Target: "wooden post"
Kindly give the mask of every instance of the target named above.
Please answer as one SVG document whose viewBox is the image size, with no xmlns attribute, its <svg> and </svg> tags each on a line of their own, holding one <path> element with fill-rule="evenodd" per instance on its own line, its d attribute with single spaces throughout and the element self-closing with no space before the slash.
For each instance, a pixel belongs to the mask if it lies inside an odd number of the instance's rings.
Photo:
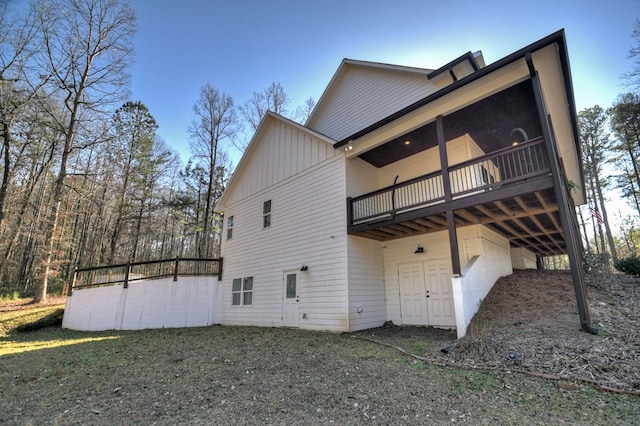
<svg viewBox="0 0 640 426">
<path fill-rule="evenodd" d="M 438 115 L 436 119 L 437 138 L 438 142 L 444 195 L 445 200 L 448 230 L 450 245 L 452 268 L 452 272 L 454 276 L 461 276 L 461 269 L 456 227 L 454 213 L 448 206 L 452 199 L 452 193 L 448 168 L 448 158 L 446 148 L 446 144 L 443 125 L 443 115 Z"/>
<path fill-rule="evenodd" d="M 69 285 L 67 297 L 68 296 L 72 296 L 74 286 L 75 286 L 78 271 L 78 267 L 77 265 L 74 269 L 74 270 L 71 287 Z"/>
<path fill-rule="evenodd" d="M 124 280 L 124 284 L 123 288 L 127 289 L 128 287 L 129 276 L 131 267 L 130 262 L 127 262 L 125 274 Z"/>
<path fill-rule="evenodd" d="M 571 226 L 577 221 L 575 212 L 568 208 L 573 204 L 569 200 L 569 196 L 564 177 L 560 171 L 560 161 L 556 151 L 555 142 L 544 103 L 540 81 L 537 72 L 532 72 L 531 81 L 541 124 L 551 171 L 554 183 L 554 191 L 556 195 L 561 223 L 565 236 L 568 257 L 573 279 L 581 325 L 584 331 L 597 335 L 598 329 L 591 324 L 582 260 L 582 246 L 578 244 L 576 233 L 577 227 Z M 530 55 L 526 59 L 532 69 L 533 67 Z"/>
<path fill-rule="evenodd" d="M 222 281 L 223 265 L 223 258 L 221 257 L 219 258 L 218 269 L 218 281 Z"/>
<path fill-rule="evenodd" d="M 353 206 L 351 197 L 347 197 L 347 225 L 349 226 L 353 224 L 353 212 L 352 208 Z"/>
<path fill-rule="evenodd" d="M 179 258 L 180 257 L 176 257 L 174 261 L 173 274 L 173 280 L 175 283 L 178 279 Z"/>
</svg>

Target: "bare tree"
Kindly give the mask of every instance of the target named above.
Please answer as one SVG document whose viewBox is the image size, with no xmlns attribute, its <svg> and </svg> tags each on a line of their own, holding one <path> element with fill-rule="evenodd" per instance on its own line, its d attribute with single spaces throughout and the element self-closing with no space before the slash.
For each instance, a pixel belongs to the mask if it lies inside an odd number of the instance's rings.
<svg viewBox="0 0 640 426">
<path fill-rule="evenodd" d="M 271 85 L 261 92 L 253 92 L 252 96 L 241 105 L 239 109 L 241 115 L 249 126 L 249 130 L 252 134 L 257 130 L 263 118 L 268 111 L 281 115 L 286 116 L 287 112 L 286 108 L 290 101 L 288 96 L 283 86 L 278 82 L 272 82 Z M 248 139 L 241 141 L 234 141 L 234 145 L 239 150 L 244 152 L 248 144 Z"/>
<path fill-rule="evenodd" d="M 29 79 L 31 75 L 28 71 L 28 64 L 36 53 L 37 23 L 32 9 L 23 12 L 10 10 L 8 2 L 3 2 L 0 6 L 0 67 L 0 130 L 1 140 L 0 155 L 2 159 L 2 174 L 0 182 L 0 232 L 2 231 L 5 214 L 5 201 L 12 173 L 13 166 L 11 159 L 13 144 L 13 126 L 19 115 L 23 113 L 25 107 L 37 93 L 43 81 L 30 88 Z"/>
<path fill-rule="evenodd" d="M 595 220 L 593 226 L 597 223 L 601 236 L 601 246 L 604 251 L 604 244 L 601 224 L 605 227 L 610 253 L 615 262 L 617 258 L 617 253 L 609 223 L 603 191 L 608 185 L 608 177 L 604 175 L 604 166 L 612 160 L 608 157 L 612 146 L 610 138 L 607 112 L 597 105 L 580 112 L 578 118 L 579 123 L 586 183 L 590 186 L 592 215 Z"/>
<path fill-rule="evenodd" d="M 294 115 L 294 120 L 299 123 L 304 125 L 308 120 L 316 105 L 316 102 L 313 97 L 309 97 L 302 106 L 298 106 Z"/>
<path fill-rule="evenodd" d="M 611 110 L 611 122 L 614 133 L 618 139 L 615 148 L 620 154 L 618 161 L 618 168 L 623 173 L 618 177 L 619 185 L 625 198 L 630 198 L 634 206 L 640 215 L 640 96 L 632 93 L 620 95 Z"/>
<path fill-rule="evenodd" d="M 59 167 L 52 192 L 52 203 L 46 223 L 44 237 L 45 245 L 41 263 L 40 278 L 35 290 L 34 303 L 45 300 L 56 232 L 63 195 L 64 181 L 67 175 L 67 166 L 72 151 L 86 147 L 87 142 L 80 146 L 76 145 L 77 135 L 84 131 L 85 120 L 93 118 L 92 114 L 99 114 L 123 99 L 128 82 L 127 70 L 133 54 L 131 42 L 135 31 L 135 15 L 128 3 L 121 0 L 46 0 L 39 4 L 38 17 L 42 30 L 45 53 L 42 58 L 42 66 L 51 76 L 53 84 L 48 88 L 60 96 L 64 109 L 63 114 L 51 113 L 57 125 L 64 135 L 64 141 Z"/>
<path fill-rule="evenodd" d="M 633 62 L 631 71 L 622 75 L 622 77 L 625 81 L 626 85 L 637 88 L 640 87 L 640 19 L 636 19 L 634 23 L 632 33 L 632 37 L 635 41 L 635 43 L 629 51 L 629 57 Z"/>
<path fill-rule="evenodd" d="M 216 192 L 216 187 L 221 184 L 218 166 L 218 158 L 221 148 L 220 143 L 224 140 L 232 140 L 238 131 L 238 122 L 233 100 L 230 96 L 215 89 L 211 84 L 207 83 L 201 90 L 199 98 L 193 106 L 193 110 L 196 116 L 188 130 L 191 138 L 190 148 L 193 155 L 197 161 L 201 162 L 206 174 L 206 188 L 201 238 L 199 242 L 198 253 L 200 257 L 210 256 L 213 248 L 211 244 L 212 236 L 210 235 L 212 226 L 213 207 L 215 202 L 214 196 Z"/>
<path fill-rule="evenodd" d="M 282 115 L 287 115 L 286 107 L 289 103 L 289 99 L 283 87 L 280 83 L 272 82 L 270 86 L 266 88 L 263 92 L 254 92 L 250 99 L 246 101 L 239 108 L 241 114 L 255 133 L 264 115 L 269 111 Z"/>
</svg>

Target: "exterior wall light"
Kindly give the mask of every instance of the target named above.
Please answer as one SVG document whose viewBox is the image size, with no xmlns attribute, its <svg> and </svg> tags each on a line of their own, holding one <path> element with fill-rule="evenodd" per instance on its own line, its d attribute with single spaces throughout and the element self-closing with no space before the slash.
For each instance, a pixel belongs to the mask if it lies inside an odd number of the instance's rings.
<svg viewBox="0 0 640 426">
<path fill-rule="evenodd" d="M 306 265 L 302 265 L 301 269 L 299 270 L 302 271 L 303 271 L 303 272 L 308 270 L 308 266 Z"/>
<path fill-rule="evenodd" d="M 522 128 L 518 127 L 516 127 L 509 132 L 509 136 L 512 137 L 512 146 L 517 146 L 519 142 L 514 138 L 513 137 L 515 133 L 516 133 L 520 134 L 522 138 L 522 142 L 528 141 L 528 137 L 526 133 Z"/>
<path fill-rule="evenodd" d="M 418 245 L 417 248 L 414 253 L 417 254 L 424 254 L 425 252 L 424 247 L 422 245 Z"/>
</svg>

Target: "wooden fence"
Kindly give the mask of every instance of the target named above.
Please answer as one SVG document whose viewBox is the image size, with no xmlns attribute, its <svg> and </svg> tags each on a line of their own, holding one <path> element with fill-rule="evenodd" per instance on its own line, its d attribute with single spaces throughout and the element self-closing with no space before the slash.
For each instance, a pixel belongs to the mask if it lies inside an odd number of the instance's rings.
<svg viewBox="0 0 640 426">
<path fill-rule="evenodd" d="M 69 296 L 75 290 L 96 287 L 113 285 L 123 283 L 124 288 L 128 288 L 129 283 L 137 281 L 170 277 L 176 282 L 179 276 L 217 276 L 219 282 L 222 278 L 223 259 L 174 258 L 176 259 L 169 259 L 121 264 L 78 269 L 74 273 L 73 283 L 69 289 Z"/>
</svg>

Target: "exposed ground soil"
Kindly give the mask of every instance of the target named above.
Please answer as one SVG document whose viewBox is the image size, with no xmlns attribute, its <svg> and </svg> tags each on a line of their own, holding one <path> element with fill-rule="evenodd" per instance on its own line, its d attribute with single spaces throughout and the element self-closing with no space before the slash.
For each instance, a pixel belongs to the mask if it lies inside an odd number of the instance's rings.
<svg viewBox="0 0 640 426">
<path fill-rule="evenodd" d="M 599 335 L 593 335 L 581 330 L 571 272 L 526 270 L 500 279 L 493 288 L 469 327 L 467 336 L 456 341 L 454 333 L 436 329 L 388 326 L 360 333 L 362 336 L 392 343 L 394 338 L 404 334 L 419 335 L 438 343 L 422 356 L 435 362 L 476 368 L 499 369 L 528 372 L 556 379 L 595 384 L 601 387 L 640 393 L 640 278 L 616 274 L 589 278 L 588 292 L 590 303 L 591 323 L 599 329 Z"/>
<path fill-rule="evenodd" d="M 221 327 L 84 333 L 50 327 L 27 333 L 11 331 L 0 340 L 0 424 L 23 425 L 48 424 L 341 424 L 532 424 L 640 424 L 640 279 L 616 275 L 589 286 L 592 322 L 602 330 L 598 336 L 581 331 L 570 273 L 526 271 L 501 279 L 487 297 L 466 338 L 456 341 L 454 332 L 424 327 L 399 327 L 389 324 L 380 328 L 342 335 L 293 329 L 246 327 Z M 0 305 L 0 311 L 26 309 L 31 305 Z M 3 342 L 16 351 L 3 351 Z"/>
</svg>

